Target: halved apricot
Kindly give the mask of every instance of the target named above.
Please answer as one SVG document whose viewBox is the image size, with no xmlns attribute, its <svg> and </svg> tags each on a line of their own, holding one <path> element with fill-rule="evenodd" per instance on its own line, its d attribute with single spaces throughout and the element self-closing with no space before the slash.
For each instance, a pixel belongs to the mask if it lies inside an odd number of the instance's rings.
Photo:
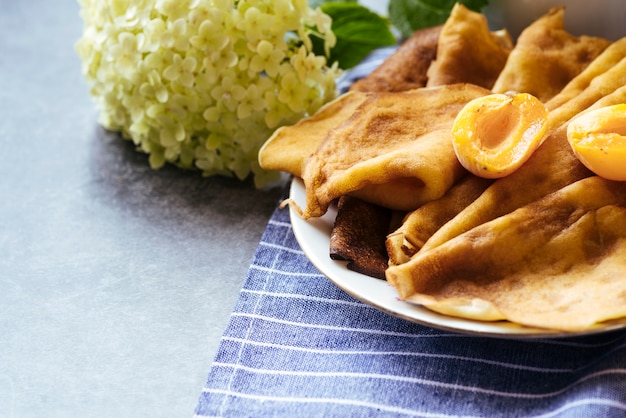
<svg viewBox="0 0 626 418">
<path fill-rule="evenodd" d="M 618 104 L 593 110 L 576 117 L 568 124 L 567 133 L 568 140 L 575 154 L 584 165 L 596 174 L 609 180 L 626 181 L 626 104 Z"/>
<path fill-rule="evenodd" d="M 453 124 L 452 139 L 454 150 L 461 164 L 472 173 L 483 178 L 498 178 L 506 176 L 518 169 L 532 154 L 540 144 L 547 128 L 548 111 L 542 102 L 530 94 L 520 93 L 518 94 L 492 94 L 472 100 L 459 112 Z"/>
</svg>

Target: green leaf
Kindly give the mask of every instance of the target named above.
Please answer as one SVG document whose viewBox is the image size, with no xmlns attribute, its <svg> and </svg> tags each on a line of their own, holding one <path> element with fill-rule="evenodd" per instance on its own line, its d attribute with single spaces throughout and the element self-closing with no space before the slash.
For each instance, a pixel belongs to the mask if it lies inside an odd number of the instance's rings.
<svg viewBox="0 0 626 418">
<path fill-rule="evenodd" d="M 329 2 L 322 5 L 322 10 L 332 18 L 332 29 L 337 39 L 337 43 L 330 52 L 329 63 L 337 61 L 340 68 L 347 69 L 352 67 L 364 59 L 369 53 L 378 48 L 395 44 L 397 40 L 391 31 L 389 21 L 363 6 L 353 2 Z"/>
<path fill-rule="evenodd" d="M 471 10 L 479 12 L 488 4 L 489 0 L 390 0 L 389 5 L 389 17 L 392 24 L 396 27 L 403 37 L 408 38 L 417 30 L 442 24 L 447 20 L 453 7 L 457 2 L 463 4 Z"/>
</svg>

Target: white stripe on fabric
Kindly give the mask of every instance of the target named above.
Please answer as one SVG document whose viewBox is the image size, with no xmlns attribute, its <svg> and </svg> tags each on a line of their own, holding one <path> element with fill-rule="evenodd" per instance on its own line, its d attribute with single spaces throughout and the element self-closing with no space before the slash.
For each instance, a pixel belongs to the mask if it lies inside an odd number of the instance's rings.
<svg viewBox="0 0 626 418">
<path fill-rule="evenodd" d="M 461 390 L 470 392 L 509 398 L 524 399 L 540 399 L 552 397 L 562 394 L 582 383 L 593 378 L 609 374 L 626 374 L 626 369 L 608 369 L 585 376 L 568 385 L 563 388 L 556 391 L 534 394 L 526 393 L 506 392 L 472 386 L 468 386 L 457 384 L 418 378 L 372 373 L 342 372 L 333 371 L 328 372 L 293 371 L 264 369 L 260 369 L 234 364 L 215 362 L 214 367 L 232 368 L 234 370 L 243 370 L 251 373 L 271 375 L 319 377 L 327 377 L 331 378 L 342 377 L 361 379 L 383 379 L 392 381 L 413 383 L 447 389 L 457 390 Z M 203 391 L 210 391 L 210 388 L 204 388 Z"/>
<path fill-rule="evenodd" d="M 278 244 L 268 242 L 264 241 L 261 241 L 259 245 L 268 247 L 273 248 L 279 249 L 279 250 L 297 254 L 302 255 L 304 255 L 304 252 L 298 247 L 299 248 L 294 248 Z"/>
<path fill-rule="evenodd" d="M 583 399 L 570 402 L 553 411 L 540 415 L 534 417 L 537 418 L 549 418 L 554 417 L 564 412 L 578 407 L 591 405 L 606 406 L 619 409 L 626 411 L 626 404 L 612 400 L 608 399 L 596 398 L 591 398 L 589 399 Z"/>
<path fill-rule="evenodd" d="M 559 345 L 571 347 L 594 348 L 609 346 L 615 343 L 615 342 L 623 339 L 623 336 L 619 336 L 612 340 L 594 343 L 590 342 L 585 342 L 573 341 L 562 339 L 540 339 L 534 340 L 544 344 Z M 624 345 L 619 348 L 625 347 Z"/>
<path fill-rule="evenodd" d="M 500 367 L 521 370 L 544 373 L 571 373 L 577 371 L 573 369 L 554 368 L 554 369 L 530 366 L 484 359 L 484 358 L 442 354 L 437 354 L 409 351 L 384 351 L 344 350 L 318 349 L 293 346 L 248 340 L 240 338 L 224 336 L 223 340 L 263 347 L 279 349 L 289 351 L 309 352 L 313 354 L 333 355 L 342 356 L 340 355 L 377 356 L 387 356 L 391 355 L 411 357 L 417 357 L 447 359 L 487 364 Z"/>
<path fill-rule="evenodd" d="M 318 273 L 314 273 L 294 272 L 286 271 L 252 264 L 249 268 L 269 273 L 271 274 L 274 273 L 286 276 L 299 277 L 325 278 L 324 274 Z"/>
<path fill-rule="evenodd" d="M 262 296 L 268 296 L 272 297 L 294 299 L 303 300 L 314 301 L 331 304 L 337 304 L 374 309 L 374 308 L 357 301 L 351 301 L 338 299 L 326 298 L 305 295 L 301 294 L 285 293 L 281 293 L 264 291 L 243 289 L 240 291 L 243 293 L 249 293 L 256 294 Z"/>
<path fill-rule="evenodd" d="M 269 220 L 271 221 L 267 222 L 272 225 L 282 227 L 291 228 L 292 226 L 290 222 L 279 221 L 272 219 Z"/>
<path fill-rule="evenodd" d="M 317 324 L 306 323 L 290 321 L 252 313 L 234 312 L 230 315 L 233 317 L 247 317 L 247 318 L 263 320 L 270 322 L 299 327 L 310 328 L 323 329 L 339 331 L 358 332 L 382 335 L 399 336 L 413 338 L 419 338 L 440 337 L 443 335 L 460 338 L 470 338 L 459 334 L 444 334 L 424 335 L 391 331 L 387 331 L 378 329 L 356 328 Z"/>
<path fill-rule="evenodd" d="M 436 413 L 423 412 L 381 404 L 374 403 L 355 400 L 336 398 L 314 398 L 284 397 L 260 395 L 256 395 L 228 390 L 216 389 L 205 389 L 204 392 L 255 400 L 262 402 L 270 401 L 288 403 L 316 403 L 349 405 L 369 408 L 387 412 L 392 412 L 412 416 L 427 418 L 455 418 L 460 417 L 457 415 L 451 415 Z M 471 418 L 469 415 L 464 418 Z"/>
</svg>

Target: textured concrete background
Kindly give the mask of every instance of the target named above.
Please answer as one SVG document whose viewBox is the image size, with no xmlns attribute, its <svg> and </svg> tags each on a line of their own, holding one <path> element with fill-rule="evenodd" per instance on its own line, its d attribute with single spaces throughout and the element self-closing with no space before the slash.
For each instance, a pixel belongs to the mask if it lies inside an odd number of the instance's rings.
<svg viewBox="0 0 626 418">
<path fill-rule="evenodd" d="M 191 417 L 220 338 L 225 327 L 258 241 L 279 198 L 280 190 L 256 191 L 250 185 L 222 178 L 205 179 L 201 175 L 170 168 L 154 171 L 148 167 L 146 156 L 135 151 L 131 143 L 101 129 L 73 47 L 83 31 L 76 0 L 0 0 L 0 417 Z"/>
</svg>

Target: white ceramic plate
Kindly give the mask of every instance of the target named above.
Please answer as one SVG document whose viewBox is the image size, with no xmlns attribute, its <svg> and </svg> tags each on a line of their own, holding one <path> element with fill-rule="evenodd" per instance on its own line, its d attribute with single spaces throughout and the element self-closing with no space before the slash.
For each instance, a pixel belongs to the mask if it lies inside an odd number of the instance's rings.
<svg viewBox="0 0 626 418">
<path fill-rule="evenodd" d="M 347 269 L 345 262 L 332 260 L 329 255 L 330 234 L 336 214 L 336 208 L 332 207 L 323 217 L 304 221 L 292 208 L 290 215 L 295 236 L 302 249 L 314 266 L 340 288 L 357 299 L 391 315 L 432 327 L 445 330 L 496 337 L 517 338 L 551 338 L 590 334 L 626 328 L 626 321 L 607 322 L 587 331 L 579 333 L 569 333 L 526 327 L 505 321 L 485 322 L 452 317 L 436 313 L 425 308 L 404 302 L 398 299 L 395 289 L 385 281 L 367 276 Z M 305 192 L 303 182 L 296 177 L 291 184 L 290 197 L 303 208 L 305 202 Z"/>
</svg>

